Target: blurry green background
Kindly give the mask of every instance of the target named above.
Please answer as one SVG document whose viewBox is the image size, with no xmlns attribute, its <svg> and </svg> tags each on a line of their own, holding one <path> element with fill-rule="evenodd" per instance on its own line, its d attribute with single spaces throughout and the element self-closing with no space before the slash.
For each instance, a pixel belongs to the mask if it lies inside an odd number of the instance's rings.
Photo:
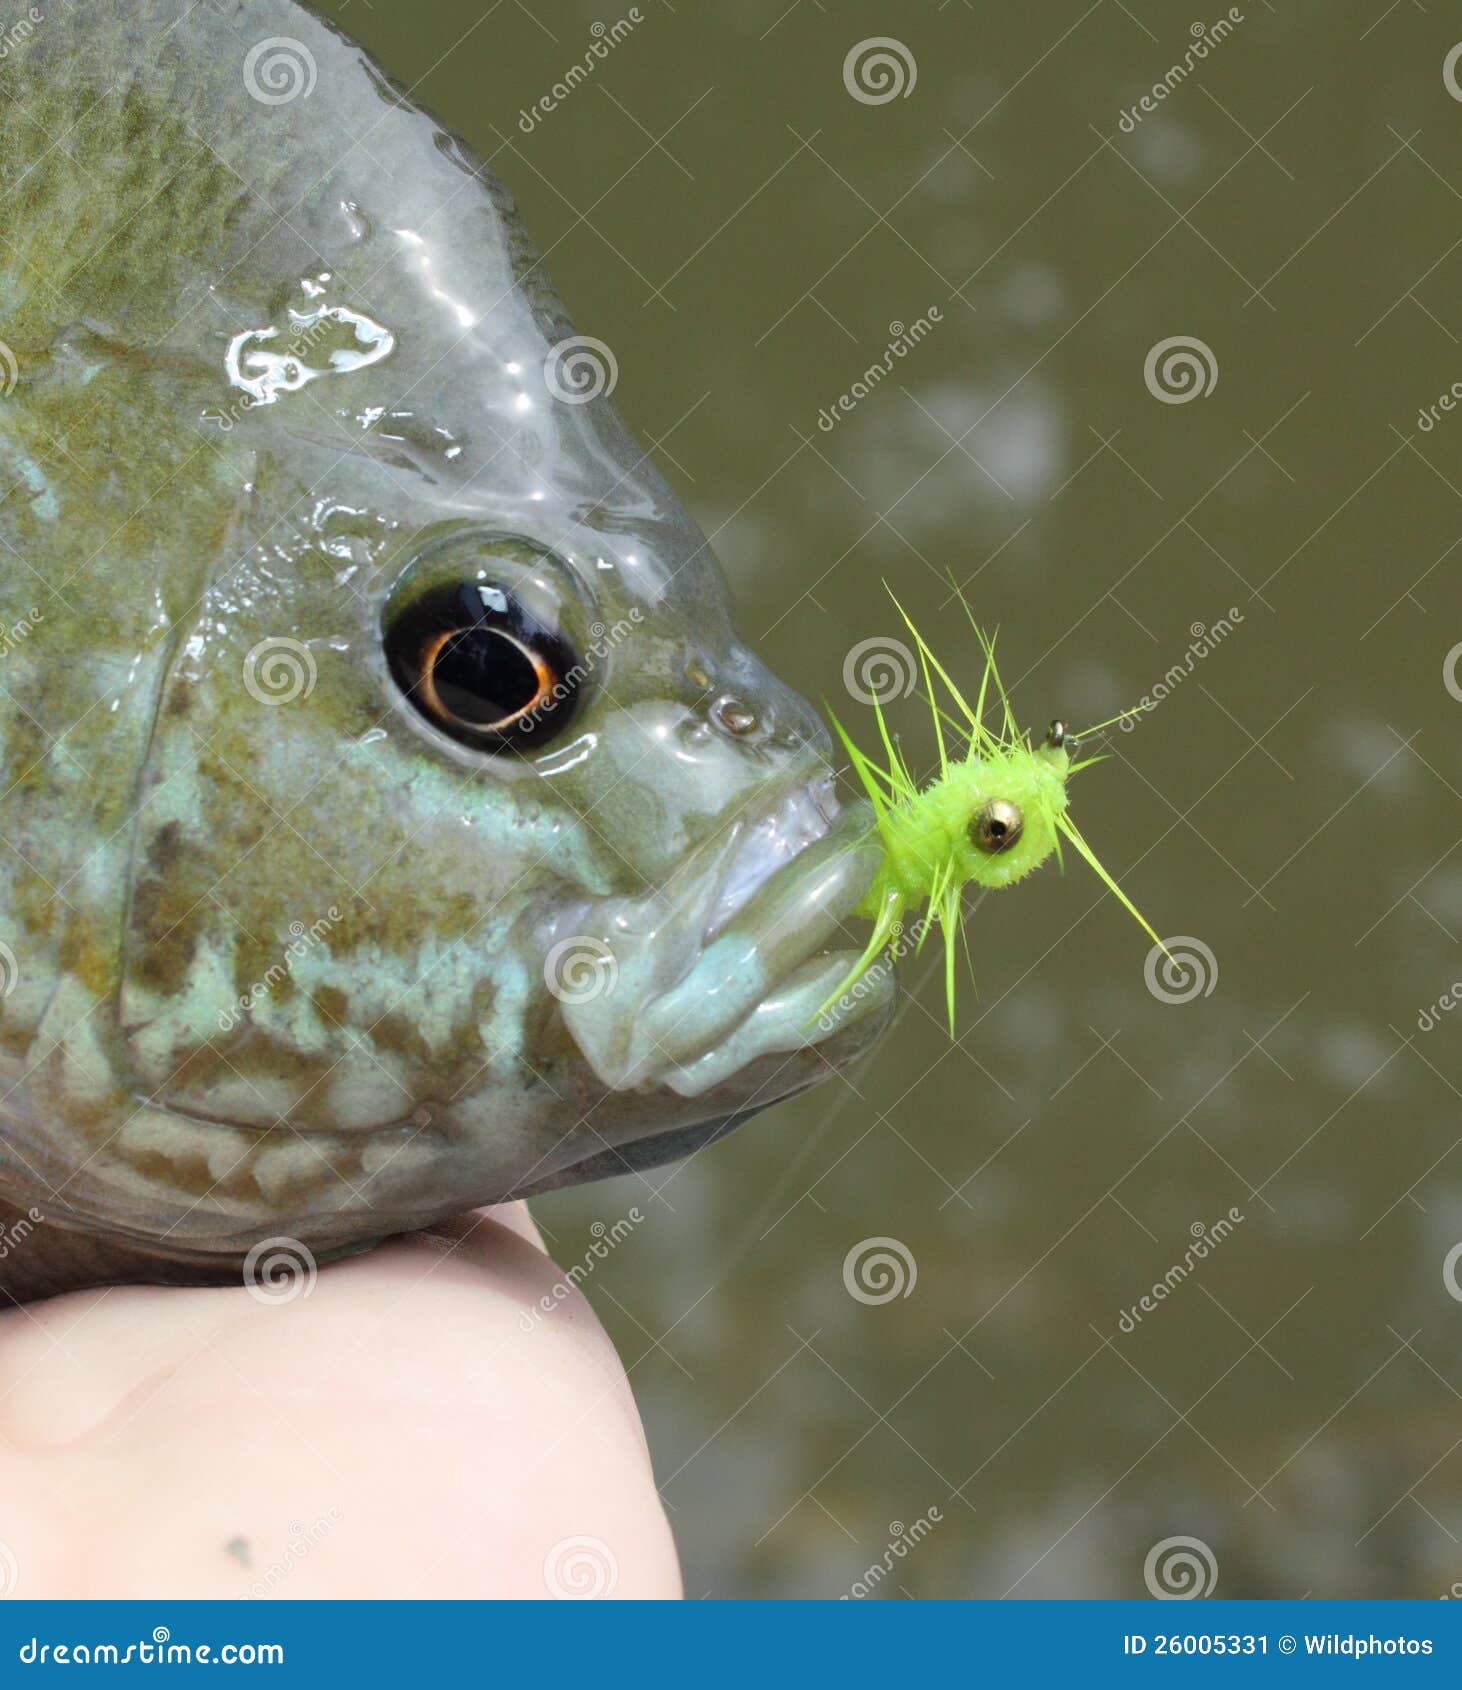
<svg viewBox="0 0 1462 1690">
<path fill-rule="evenodd" d="M 563 0 L 343 0 L 326 7 L 509 183 L 579 329 L 612 345 L 622 371 L 615 400 L 716 544 L 747 636 L 789 681 L 869 727 L 842 683 L 848 651 L 895 628 L 883 580 L 974 669 L 942 575 L 950 570 L 1000 640 L 1022 720 L 1096 721 L 1147 694 L 1231 606 L 1244 618 L 1076 788 L 1079 822 L 1162 934 L 1200 938 L 1217 960 L 1212 993 L 1168 1004 L 1144 983 L 1147 940 L 1079 863 L 983 904 L 970 924 L 978 980 L 950 1045 L 931 956 L 906 968 L 900 1024 L 877 1056 L 676 1170 L 556 1196 L 535 1209 L 565 1264 L 635 1204 L 646 1218 L 585 1283 L 627 1360 L 693 1596 L 840 1596 L 877 1565 L 881 1596 L 1141 1596 L 1149 1551 L 1178 1535 L 1207 1546 L 1220 1595 L 1437 1596 L 1462 1580 L 1462 1308 L 1443 1276 L 1462 1229 L 1462 1009 L 1418 1020 L 1462 974 L 1462 685 L 1443 672 L 1462 635 L 1462 413 L 1418 419 L 1462 374 L 1462 105 L 1442 76 L 1462 20 L 1409 4 L 1247 0 L 1243 21 L 1129 134 L 1118 123 L 1212 17 L 1164 0 L 640 2 L 641 23 L 531 135 L 518 120 L 628 7 Z M 1180 334 L 1206 343 L 1219 377 L 1207 397 L 1163 404 L 1143 381 L 1149 349 Z M 869 1238 L 896 1239 L 917 1266 L 910 1294 L 872 1305 L 849 1295 L 844 1258 Z M 891 33 L 918 67 L 906 97 L 864 104 L 844 84 L 849 49 Z M 931 305 L 944 320 L 833 430 L 817 419 Z M 1131 1333 L 1119 1319 L 1232 1206 L 1245 1218 Z M 930 749 L 920 706 L 900 707 L 914 756 Z"/>
</svg>

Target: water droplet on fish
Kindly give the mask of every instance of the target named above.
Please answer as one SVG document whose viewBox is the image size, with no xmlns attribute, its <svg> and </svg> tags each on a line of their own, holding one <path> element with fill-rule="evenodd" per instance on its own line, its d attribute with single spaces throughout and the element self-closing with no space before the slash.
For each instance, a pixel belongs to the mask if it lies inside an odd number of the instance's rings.
<svg viewBox="0 0 1462 1690">
<path fill-rule="evenodd" d="M 276 326 L 243 331 L 231 340 L 225 362 L 230 383 L 260 405 L 275 404 L 282 394 L 298 390 L 322 377 L 347 373 L 379 363 L 395 349 L 396 341 L 390 330 L 361 313 L 342 306 L 322 306 L 311 312 L 290 311 L 290 351 L 272 351 L 267 344 L 280 339 L 282 331 Z"/>
</svg>

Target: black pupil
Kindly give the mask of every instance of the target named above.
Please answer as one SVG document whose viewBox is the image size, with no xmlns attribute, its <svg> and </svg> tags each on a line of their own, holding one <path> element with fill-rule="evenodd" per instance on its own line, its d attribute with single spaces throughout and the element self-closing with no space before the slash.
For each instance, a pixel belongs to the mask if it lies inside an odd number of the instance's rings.
<svg viewBox="0 0 1462 1690">
<path fill-rule="evenodd" d="M 997 839 L 1004 837 L 1007 830 L 1005 822 L 997 819 L 990 822 L 988 830 L 991 836 Z"/>
<path fill-rule="evenodd" d="M 442 648 L 432 669 L 432 679 L 441 705 L 455 717 L 474 726 L 491 727 L 518 715 L 534 703 L 540 691 L 539 675 L 529 657 L 517 641 L 491 628 L 472 628 L 456 634 Z"/>
</svg>

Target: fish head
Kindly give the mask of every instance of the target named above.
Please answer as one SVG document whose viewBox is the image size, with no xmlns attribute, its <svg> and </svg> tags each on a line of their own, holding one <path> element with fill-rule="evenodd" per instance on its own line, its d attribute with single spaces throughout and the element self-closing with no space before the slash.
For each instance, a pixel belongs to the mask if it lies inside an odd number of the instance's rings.
<svg viewBox="0 0 1462 1690">
<path fill-rule="evenodd" d="M 828 739 L 814 710 L 740 641 L 709 544 L 616 414 L 612 349 L 575 332 L 499 183 L 335 31 L 295 4 L 106 0 L 32 44 L 31 115 L 60 99 L 77 131 L 63 154 L 37 152 L 34 191 L 51 209 L 39 251 L 79 218 L 85 178 L 125 183 L 127 201 L 93 260 L 66 273 L 63 310 L 32 289 L 19 307 L 48 427 L 65 421 L 84 469 L 54 468 L 52 489 L 73 559 L 101 534 L 112 600 L 132 595 L 107 639 L 126 650 L 117 688 L 116 783 L 128 787 L 107 861 L 125 851 L 121 957 L 102 1057 L 130 1103 L 122 1125 L 68 1187 L 72 1218 L 204 1250 L 236 1250 L 266 1231 L 287 1231 L 326 1253 L 488 1202 L 680 1155 L 861 1055 L 887 1020 L 887 986 L 831 1027 L 815 1013 L 860 948 L 849 923 L 881 856 L 864 804 L 838 805 Z M 96 506 L 99 462 L 110 451 L 117 469 Z"/>
</svg>

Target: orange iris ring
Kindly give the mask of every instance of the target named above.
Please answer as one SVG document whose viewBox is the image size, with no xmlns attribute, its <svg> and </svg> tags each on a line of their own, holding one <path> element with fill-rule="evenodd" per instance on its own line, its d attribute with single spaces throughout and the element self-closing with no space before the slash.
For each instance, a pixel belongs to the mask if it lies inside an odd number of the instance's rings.
<svg viewBox="0 0 1462 1690">
<path fill-rule="evenodd" d="M 538 684 L 534 697 L 518 710 L 491 723 L 477 723 L 466 720 L 449 709 L 441 698 L 435 683 L 435 667 L 447 645 L 462 635 L 480 630 L 470 626 L 442 631 L 430 639 L 422 651 L 418 694 L 438 721 L 456 729 L 487 737 L 507 733 L 538 709 L 546 696 L 559 684 L 559 678 L 539 654 L 511 633 L 497 627 L 483 627 L 479 629 L 511 644 L 532 668 Z"/>
</svg>

